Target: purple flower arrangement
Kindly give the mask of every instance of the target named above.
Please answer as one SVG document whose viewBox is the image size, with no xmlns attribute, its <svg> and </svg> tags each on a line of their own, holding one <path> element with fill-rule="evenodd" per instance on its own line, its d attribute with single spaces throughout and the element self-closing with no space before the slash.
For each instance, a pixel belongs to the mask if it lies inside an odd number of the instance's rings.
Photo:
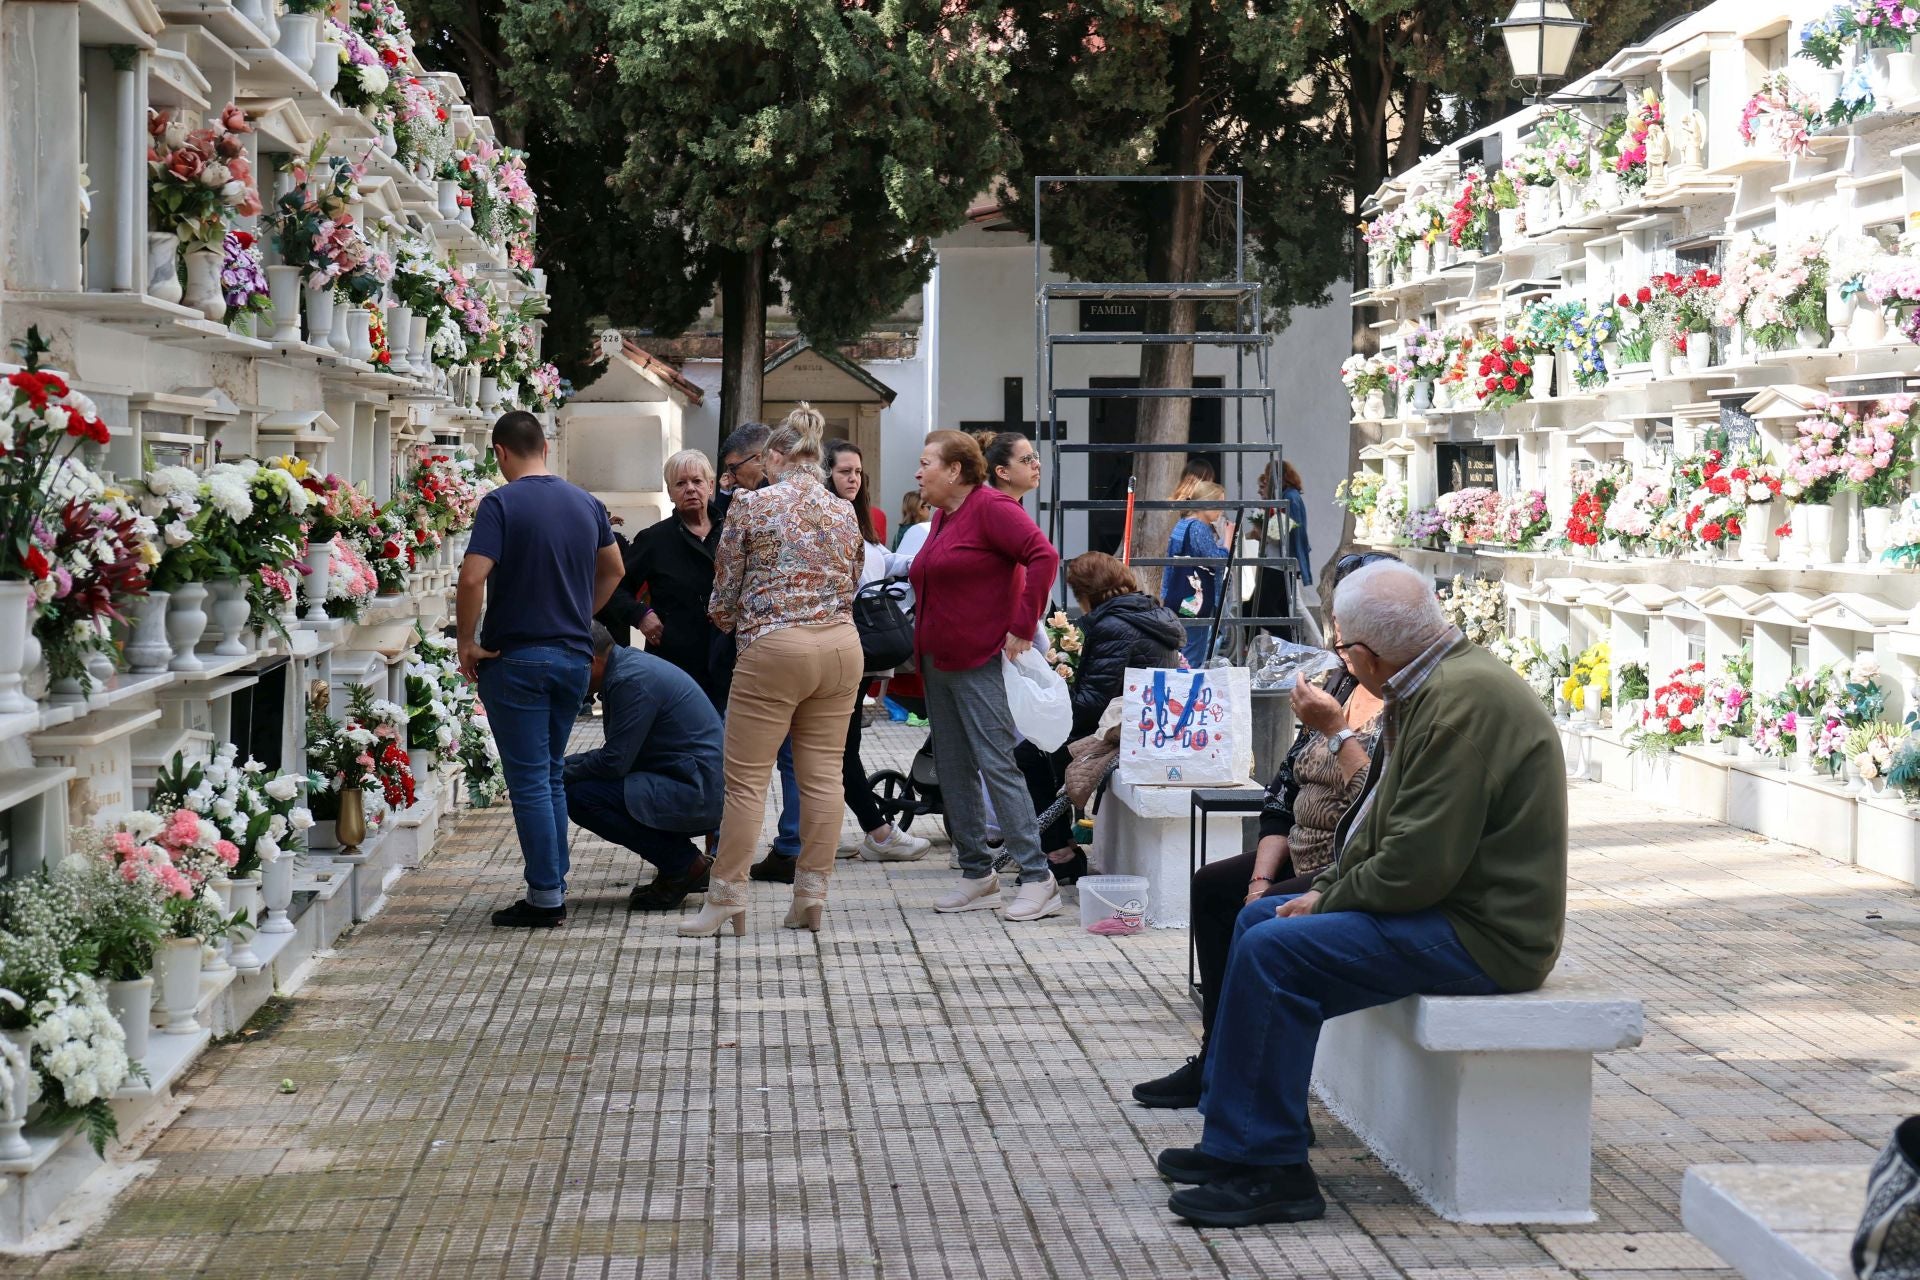
<svg viewBox="0 0 1920 1280">
<path fill-rule="evenodd" d="M 264 314 L 271 310 L 269 289 L 260 252 L 253 235 L 243 231 L 229 231 L 224 237 L 220 284 L 230 314 Z"/>
<path fill-rule="evenodd" d="M 1406 522 L 1405 535 L 1411 542 L 1419 543 L 1443 536 L 1447 528 L 1445 518 L 1437 507 L 1428 507 L 1411 513 Z"/>
</svg>

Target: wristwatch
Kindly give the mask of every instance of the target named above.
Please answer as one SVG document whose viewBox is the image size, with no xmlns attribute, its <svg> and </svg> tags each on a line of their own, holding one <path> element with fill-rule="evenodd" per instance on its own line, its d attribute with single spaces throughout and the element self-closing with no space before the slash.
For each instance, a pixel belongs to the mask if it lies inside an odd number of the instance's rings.
<svg viewBox="0 0 1920 1280">
<path fill-rule="evenodd" d="M 1343 728 L 1327 739 L 1330 754 L 1336 757 L 1347 742 L 1357 736 L 1354 730 L 1350 728 Z"/>
</svg>

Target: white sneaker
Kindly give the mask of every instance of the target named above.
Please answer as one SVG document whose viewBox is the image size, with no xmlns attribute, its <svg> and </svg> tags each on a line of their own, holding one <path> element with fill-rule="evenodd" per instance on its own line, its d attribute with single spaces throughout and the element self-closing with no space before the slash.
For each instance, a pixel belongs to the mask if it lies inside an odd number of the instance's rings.
<svg viewBox="0 0 1920 1280">
<path fill-rule="evenodd" d="M 934 908 L 937 912 L 950 913 L 982 909 L 997 909 L 1000 905 L 1000 882 L 997 876 L 990 875 L 977 879 L 962 879 L 957 888 L 936 901 Z"/>
<path fill-rule="evenodd" d="M 858 852 L 863 860 L 874 862 L 902 862 L 919 860 L 925 856 L 932 844 L 929 840 L 914 836 L 909 832 L 896 826 L 892 838 L 884 843 L 875 840 L 870 834 L 863 837 Z"/>
<path fill-rule="evenodd" d="M 1045 881 L 1020 884 L 1014 895 L 1008 900 L 1002 913 L 1006 920 L 1018 922 L 1033 921 L 1059 913 L 1063 906 L 1056 882 L 1050 873 Z"/>
</svg>

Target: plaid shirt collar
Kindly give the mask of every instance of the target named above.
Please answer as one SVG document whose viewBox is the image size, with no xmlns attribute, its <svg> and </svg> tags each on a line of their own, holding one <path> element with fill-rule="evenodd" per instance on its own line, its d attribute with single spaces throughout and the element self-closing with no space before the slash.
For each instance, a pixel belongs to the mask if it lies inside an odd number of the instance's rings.
<svg viewBox="0 0 1920 1280">
<path fill-rule="evenodd" d="M 1404 667 L 1385 682 L 1384 701 L 1390 706 L 1404 702 L 1422 687 L 1444 657 L 1462 637 L 1460 630 L 1451 624 L 1437 639 Z"/>
<path fill-rule="evenodd" d="M 1339 858 L 1343 860 L 1346 844 L 1371 811 L 1378 784 L 1397 745 L 1401 707 L 1430 677 L 1446 654 L 1463 638 L 1458 628 L 1450 625 L 1437 639 L 1385 683 L 1383 694 L 1385 713 L 1382 719 L 1382 734 L 1378 741 L 1365 790 L 1336 829 Z"/>
</svg>

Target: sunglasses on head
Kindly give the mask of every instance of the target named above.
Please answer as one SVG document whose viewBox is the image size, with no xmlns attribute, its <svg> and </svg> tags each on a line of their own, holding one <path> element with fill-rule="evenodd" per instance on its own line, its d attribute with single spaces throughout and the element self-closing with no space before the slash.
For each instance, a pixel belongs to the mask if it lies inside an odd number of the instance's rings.
<svg viewBox="0 0 1920 1280">
<path fill-rule="evenodd" d="M 1385 561 L 1397 561 L 1398 557 L 1386 552 L 1367 552 L 1365 553 L 1350 553 L 1339 558 L 1334 565 L 1330 575 L 1336 582 L 1365 565 Z"/>
</svg>

